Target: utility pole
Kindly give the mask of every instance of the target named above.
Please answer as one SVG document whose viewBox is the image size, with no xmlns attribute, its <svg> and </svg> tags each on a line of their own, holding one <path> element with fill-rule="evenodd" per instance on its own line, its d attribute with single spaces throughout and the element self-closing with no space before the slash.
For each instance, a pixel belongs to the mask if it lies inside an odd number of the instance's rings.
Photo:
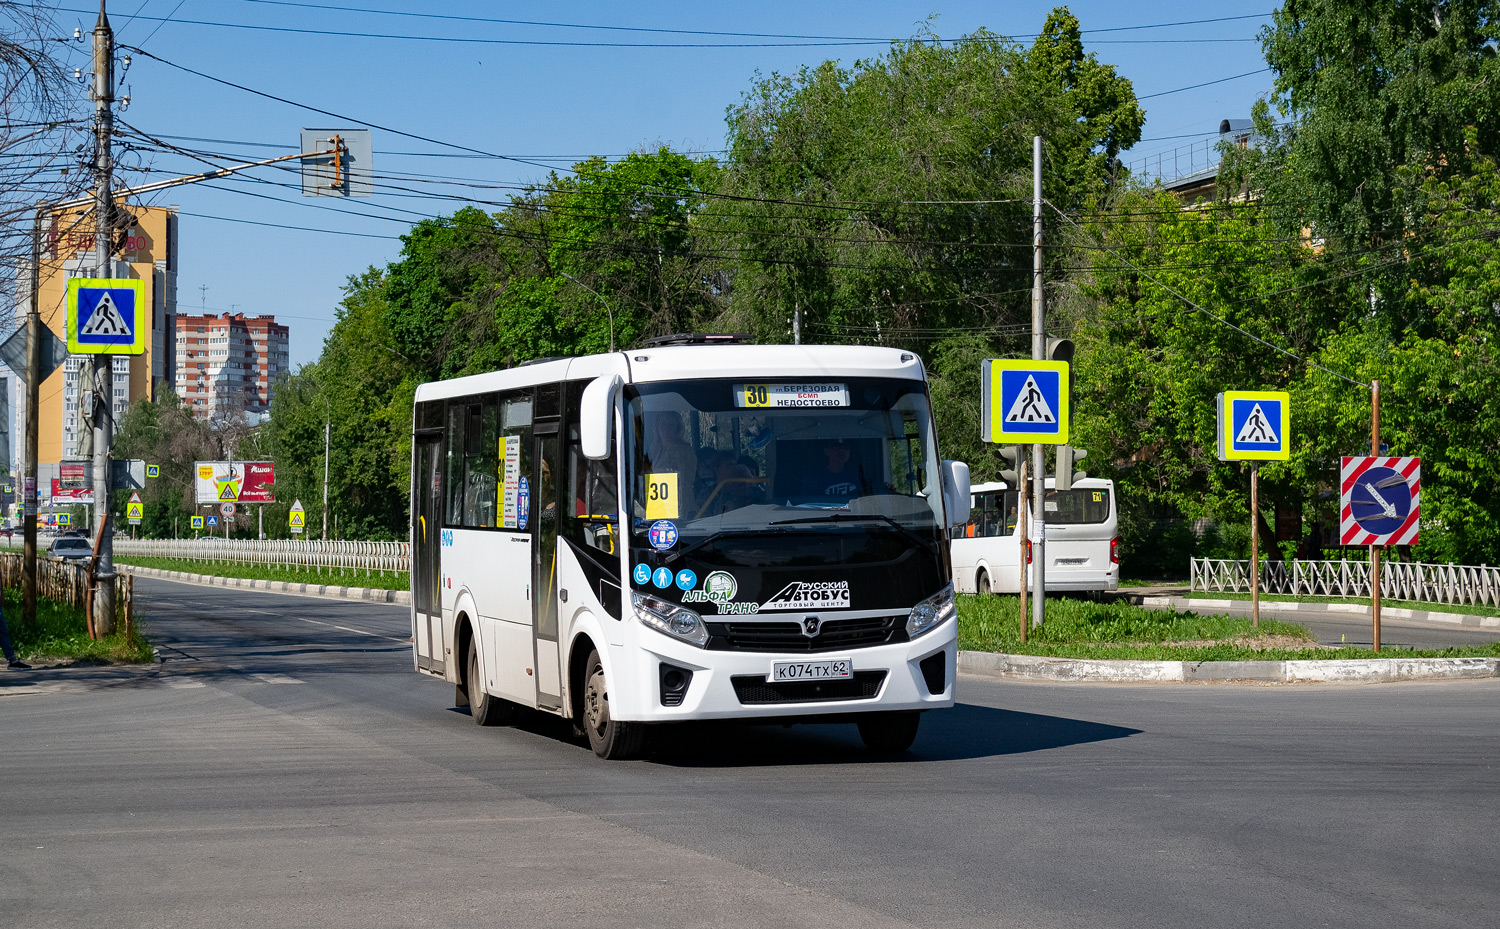
<svg viewBox="0 0 1500 929">
<path fill-rule="evenodd" d="M 325 410 L 325 464 L 323 482 L 323 512 L 322 516 L 323 530 L 323 540 L 328 540 L 328 504 L 329 470 L 330 424 L 330 420 Z"/>
<path fill-rule="evenodd" d="M 1381 554 L 1379 546 L 1372 544 L 1369 549 L 1372 609 L 1372 651 L 1378 654 L 1381 650 L 1381 589 L 1380 566 Z M 1371 457 L 1380 456 L 1379 380 L 1372 380 L 1371 385 L 1372 418 L 1371 425 Z"/>
<path fill-rule="evenodd" d="M 93 481 L 97 523 L 94 615 L 96 627 L 101 637 L 113 633 L 115 610 L 114 570 L 112 550 L 111 453 L 114 399 L 114 355 L 102 354 L 94 357 L 92 382 L 87 386 L 96 395 L 93 407 Z M 113 278 L 113 250 L 111 189 L 113 178 L 112 144 L 113 62 L 114 49 L 113 34 L 105 11 L 105 0 L 101 0 L 99 17 L 95 27 L 93 52 L 96 154 L 95 173 L 95 202 L 97 277 L 104 279 Z M 137 326 L 143 324 L 138 313 Z"/>
<path fill-rule="evenodd" d="M 1035 136 L 1033 142 L 1033 187 L 1034 217 L 1032 319 L 1032 357 L 1035 362 L 1046 359 L 1044 311 L 1042 248 L 1043 223 L 1042 216 L 1042 137 Z M 1045 579 L 1045 473 L 1043 444 L 1032 445 L 1033 505 L 1030 524 L 1033 538 L 1034 567 L 1033 572 L 1032 625 L 1039 628 L 1044 617 Z"/>
<path fill-rule="evenodd" d="M 793 333 L 794 341 L 794 345 L 801 345 L 801 324 L 800 301 L 794 301 Z"/>
<path fill-rule="evenodd" d="M 30 298 L 27 325 L 25 456 L 23 482 L 23 625 L 34 628 L 37 618 L 37 520 L 39 516 L 37 486 L 38 462 L 39 418 L 36 412 L 40 397 L 41 347 L 41 324 L 39 306 L 42 218 L 44 207 L 39 204 L 34 217 L 30 285 Z"/>
</svg>

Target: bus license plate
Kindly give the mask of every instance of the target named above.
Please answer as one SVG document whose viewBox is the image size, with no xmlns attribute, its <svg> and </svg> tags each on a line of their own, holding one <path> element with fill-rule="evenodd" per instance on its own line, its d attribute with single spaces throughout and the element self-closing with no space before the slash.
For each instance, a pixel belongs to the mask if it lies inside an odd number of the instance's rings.
<svg viewBox="0 0 1500 929">
<path fill-rule="evenodd" d="M 788 661 L 774 662 L 770 678 L 772 682 L 812 681 L 851 679 L 853 675 L 851 659 L 846 658 L 812 661 Z"/>
</svg>

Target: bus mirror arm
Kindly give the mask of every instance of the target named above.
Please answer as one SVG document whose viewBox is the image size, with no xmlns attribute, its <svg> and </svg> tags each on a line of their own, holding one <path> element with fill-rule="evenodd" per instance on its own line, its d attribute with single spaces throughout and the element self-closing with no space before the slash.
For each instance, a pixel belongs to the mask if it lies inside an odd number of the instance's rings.
<svg viewBox="0 0 1500 929">
<path fill-rule="evenodd" d="M 944 459 L 940 473 L 948 528 L 965 525 L 968 521 L 970 513 L 971 484 L 969 466 L 964 462 Z"/>
<path fill-rule="evenodd" d="M 585 457 L 591 460 L 603 460 L 609 458 L 613 450 L 613 426 L 615 401 L 623 381 L 618 375 L 610 374 L 595 378 L 585 389 L 581 399 L 579 428 L 581 449 Z"/>
</svg>

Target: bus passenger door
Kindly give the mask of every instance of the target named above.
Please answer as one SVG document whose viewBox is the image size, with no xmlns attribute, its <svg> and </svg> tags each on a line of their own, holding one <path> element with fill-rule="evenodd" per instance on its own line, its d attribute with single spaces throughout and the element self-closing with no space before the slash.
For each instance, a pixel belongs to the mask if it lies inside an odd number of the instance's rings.
<svg viewBox="0 0 1500 929">
<path fill-rule="evenodd" d="M 533 503 L 533 600 L 535 676 L 538 707 L 557 709 L 562 706 L 558 632 L 557 535 L 559 528 L 558 480 L 560 471 L 558 425 L 538 423 L 535 427 L 536 497 Z"/>
<path fill-rule="evenodd" d="M 439 589 L 442 490 L 441 469 L 441 435 L 417 436 L 415 454 L 415 485 L 412 499 L 413 515 L 411 579 L 414 624 L 413 635 L 418 669 L 440 673 L 445 671 L 443 627 Z"/>
</svg>

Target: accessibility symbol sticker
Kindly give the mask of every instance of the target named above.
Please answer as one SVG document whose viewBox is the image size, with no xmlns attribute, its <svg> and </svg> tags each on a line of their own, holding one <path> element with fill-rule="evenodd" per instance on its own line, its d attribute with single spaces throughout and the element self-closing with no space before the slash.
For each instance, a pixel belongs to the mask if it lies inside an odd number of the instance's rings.
<svg viewBox="0 0 1500 929">
<path fill-rule="evenodd" d="M 1069 397 L 1070 393 L 1069 368 L 1067 362 L 989 359 L 982 363 L 982 403 L 981 432 L 983 441 L 998 443 L 1066 444 L 1069 438 L 1070 424 Z"/>
<path fill-rule="evenodd" d="M 1261 391 L 1227 391 L 1218 396 L 1218 456 L 1222 461 L 1241 460 L 1288 460 L 1290 456 L 1289 438 L 1290 398 L 1287 392 Z"/>
</svg>

